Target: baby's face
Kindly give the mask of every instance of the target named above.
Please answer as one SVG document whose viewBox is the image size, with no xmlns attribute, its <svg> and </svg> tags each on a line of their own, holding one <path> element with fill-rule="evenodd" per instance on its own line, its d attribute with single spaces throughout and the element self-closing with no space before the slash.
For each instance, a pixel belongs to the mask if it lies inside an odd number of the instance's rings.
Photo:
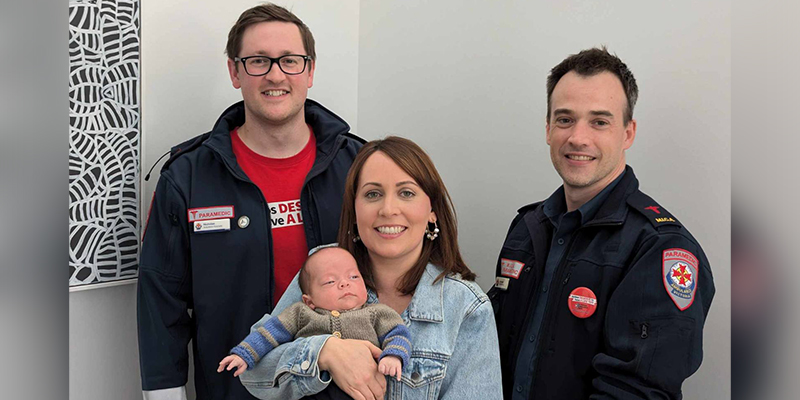
<svg viewBox="0 0 800 400">
<path fill-rule="evenodd" d="M 367 296 L 365 284 L 359 271 L 355 260 L 346 250 L 338 248 L 322 249 L 310 262 L 306 267 L 310 277 L 306 304 L 330 310 L 350 310 L 361 306 L 366 302 Z"/>
</svg>

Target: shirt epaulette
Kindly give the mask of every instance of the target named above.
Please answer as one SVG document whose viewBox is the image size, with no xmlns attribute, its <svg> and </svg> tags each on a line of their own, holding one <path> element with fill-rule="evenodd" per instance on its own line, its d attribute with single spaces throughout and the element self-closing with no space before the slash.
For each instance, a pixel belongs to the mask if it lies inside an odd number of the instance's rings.
<svg viewBox="0 0 800 400">
<path fill-rule="evenodd" d="M 667 225 L 683 226 L 669 211 L 668 211 L 657 203 L 649 196 L 638 190 L 637 190 L 628 197 L 627 204 L 640 213 L 656 228 Z"/>
<path fill-rule="evenodd" d="M 537 202 L 526 205 L 522 207 L 517 210 L 518 214 L 521 214 L 526 213 L 535 209 L 545 201 L 539 201 Z"/>
<path fill-rule="evenodd" d="M 181 155 L 197 148 L 211 135 L 211 132 L 204 133 L 206 134 L 199 135 L 177 145 L 172 147 L 170 150 L 170 158 L 166 161 L 162 167 L 162 171 L 165 171 L 168 167 L 175 159 Z"/>
</svg>

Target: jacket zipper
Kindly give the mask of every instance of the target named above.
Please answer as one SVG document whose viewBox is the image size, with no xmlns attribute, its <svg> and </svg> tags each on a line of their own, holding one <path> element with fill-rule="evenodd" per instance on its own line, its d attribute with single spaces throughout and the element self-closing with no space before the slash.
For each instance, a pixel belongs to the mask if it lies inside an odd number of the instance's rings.
<svg viewBox="0 0 800 400">
<path fill-rule="evenodd" d="M 222 163 L 233 177 L 250 185 L 254 188 L 261 201 L 262 211 L 266 218 L 266 235 L 267 237 L 266 250 L 268 262 L 269 274 L 268 274 L 270 282 L 267 298 L 267 305 L 271 313 L 274 306 L 273 301 L 275 288 L 274 265 L 273 253 L 269 250 L 273 248 L 273 239 L 271 233 L 271 215 L 268 203 L 260 188 L 251 180 L 245 176 L 239 175 L 223 157 Z M 217 152 L 215 148 L 209 146 L 216 152 Z"/>
<path fill-rule="evenodd" d="M 542 359 L 541 352 L 545 343 L 548 339 L 553 317 L 555 314 L 553 311 L 557 305 L 553 304 L 558 300 L 556 296 L 560 296 L 564 286 L 566 285 L 571 277 L 571 269 L 566 275 L 564 279 L 560 279 L 565 273 L 565 267 L 567 264 L 567 260 L 576 237 L 580 231 L 588 227 L 599 226 L 611 226 L 622 225 L 621 222 L 592 224 L 591 221 L 575 230 L 571 236 L 563 257 L 556 269 L 556 275 L 559 279 L 551 281 L 551 287 L 554 282 L 562 281 L 562 290 L 559 290 L 557 294 L 554 294 L 555 290 L 551 290 L 547 300 L 547 305 L 544 313 L 543 324 L 539 337 L 539 341 L 535 353 L 537 356 L 536 363 L 533 367 L 534 371 L 534 380 L 531 384 L 531 389 L 528 397 L 532 400 L 534 392 L 535 377 L 539 372 L 539 368 Z M 528 314 L 526 321 L 530 316 Z"/>
<path fill-rule="evenodd" d="M 525 302 L 525 317 L 522 324 L 519 328 L 523 333 L 516 341 L 516 343 L 511 343 L 514 347 L 513 355 L 518 356 L 520 351 L 521 346 L 524 341 L 525 334 L 524 333 L 527 329 L 530 323 L 531 316 L 530 310 L 532 301 Z M 530 287 L 535 288 L 534 293 L 538 293 L 540 282 L 537 275 L 531 278 L 533 281 Z M 529 265 L 525 267 L 525 272 L 529 272 L 533 266 L 529 264 Z M 519 360 L 515 357 L 512 367 L 515 368 Z M 534 251 L 533 257 L 535 262 L 537 256 Z M 503 299 L 504 304 L 508 299 Z"/>
<path fill-rule="evenodd" d="M 335 142 L 326 158 L 319 163 L 315 162 L 303 183 L 301 190 L 301 213 L 303 216 L 307 245 L 310 251 L 314 247 L 323 244 L 320 230 L 314 230 L 316 216 L 312 215 L 311 206 L 317 203 L 311 188 L 310 181 L 327 169 L 343 146 L 346 140 L 344 135 L 338 134 Z M 308 202 L 303 202 L 303 193 L 307 193 Z M 316 211 L 318 207 L 313 207 Z M 310 232 L 313 236 L 308 236 Z"/>
<path fill-rule="evenodd" d="M 542 355 L 541 351 L 549 336 L 549 329 L 550 321 L 552 318 L 553 302 L 555 301 L 553 292 L 556 291 L 551 290 L 547 298 L 547 304 L 544 313 L 543 324 L 535 352 L 537 356 L 536 361 L 536 365 L 533 366 L 535 376 L 539 373 L 539 366 L 541 363 Z M 567 256 L 568 256 L 577 233 L 582 228 L 578 228 L 571 236 L 563 257 L 556 269 L 555 273 L 558 278 L 551 281 L 551 287 L 553 282 L 558 282 L 563 275 L 565 267 L 567 264 Z M 529 398 L 532 398 L 534 391 L 535 377 L 534 382 L 531 383 L 531 389 Z M 565 285 L 569 278 L 568 277 L 562 281 L 562 287 Z M 560 295 L 560 290 L 558 294 Z"/>
</svg>

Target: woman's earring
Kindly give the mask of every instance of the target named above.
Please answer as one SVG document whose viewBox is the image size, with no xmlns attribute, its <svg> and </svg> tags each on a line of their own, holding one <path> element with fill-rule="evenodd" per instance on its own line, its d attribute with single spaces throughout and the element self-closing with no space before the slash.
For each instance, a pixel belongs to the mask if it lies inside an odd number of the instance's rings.
<svg viewBox="0 0 800 400">
<path fill-rule="evenodd" d="M 437 238 L 440 231 L 438 227 L 438 225 L 436 221 L 434 221 L 433 224 L 434 229 L 430 231 L 430 228 L 431 222 L 428 223 L 425 230 L 426 237 L 431 241 L 433 241 Z"/>
<path fill-rule="evenodd" d="M 355 236 L 352 239 L 353 242 L 356 243 L 361 240 L 360 236 L 358 235 L 357 226 L 354 225 L 353 232 L 355 232 L 354 234 L 350 231 L 348 231 L 348 234 L 353 235 Z"/>
</svg>

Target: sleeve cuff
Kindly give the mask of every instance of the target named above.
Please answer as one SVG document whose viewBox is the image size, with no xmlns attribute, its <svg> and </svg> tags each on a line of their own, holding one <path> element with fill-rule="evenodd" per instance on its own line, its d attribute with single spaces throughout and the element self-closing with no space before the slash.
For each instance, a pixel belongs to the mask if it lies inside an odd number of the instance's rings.
<svg viewBox="0 0 800 400">
<path fill-rule="evenodd" d="M 143 400 L 187 400 L 185 386 L 147 391 L 143 391 Z"/>
<path fill-rule="evenodd" d="M 302 392 L 309 395 L 323 391 L 331 381 L 331 377 L 328 371 L 323 371 L 319 369 L 318 362 L 321 351 L 328 339 L 332 337 L 331 335 L 321 335 L 310 337 L 301 351 L 297 355 L 294 361 L 292 372 L 294 374 L 312 377 L 316 379 L 302 380 L 297 380 Z"/>
<path fill-rule="evenodd" d="M 282 351 L 281 355 L 274 358 L 267 356 L 251 370 L 247 371 L 238 378 L 249 391 L 273 388 L 279 386 L 300 397 L 313 395 L 325 389 L 331 381 L 330 374 L 326 371 L 320 371 L 317 364 L 322 347 L 332 335 L 322 335 L 311 337 L 301 338 L 281 346 L 275 351 Z M 280 349 L 284 346 L 288 348 Z"/>
</svg>

